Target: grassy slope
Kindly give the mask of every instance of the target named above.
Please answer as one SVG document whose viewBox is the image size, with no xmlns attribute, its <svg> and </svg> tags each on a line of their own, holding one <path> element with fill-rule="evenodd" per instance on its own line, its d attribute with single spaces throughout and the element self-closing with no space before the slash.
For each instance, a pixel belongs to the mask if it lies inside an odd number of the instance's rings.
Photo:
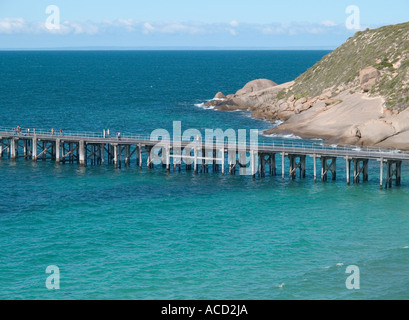
<svg viewBox="0 0 409 320">
<path fill-rule="evenodd" d="M 287 93 L 287 97 L 293 93 L 297 97 L 314 97 L 329 89 L 335 90 L 340 87 L 347 88 L 352 91 L 359 90 L 359 71 L 368 66 L 373 66 L 381 71 L 381 79 L 371 91 L 370 95 L 382 95 L 385 99 L 387 108 L 391 109 L 402 110 L 409 107 L 409 23 L 387 26 L 377 29 L 358 32 L 341 46 L 326 56 L 319 62 L 296 79 L 292 91 Z"/>
</svg>

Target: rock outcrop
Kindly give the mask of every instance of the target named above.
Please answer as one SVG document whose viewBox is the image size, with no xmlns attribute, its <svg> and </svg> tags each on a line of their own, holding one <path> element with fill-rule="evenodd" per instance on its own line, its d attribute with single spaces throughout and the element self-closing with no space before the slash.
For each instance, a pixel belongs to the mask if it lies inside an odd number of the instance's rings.
<svg viewBox="0 0 409 320">
<path fill-rule="evenodd" d="M 377 83 L 380 77 L 380 72 L 372 66 L 368 66 L 360 71 L 359 77 L 360 85 L 364 92 L 369 92 Z"/>
<path fill-rule="evenodd" d="M 213 100 L 225 100 L 226 98 L 226 97 L 222 92 L 218 92 L 215 96 Z"/>
<path fill-rule="evenodd" d="M 278 85 L 276 83 L 270 80 L 266 79 L 259 79 L 248 82 L 242 89 L 241 89 L 237 91 L 235 95 L 237 96 L 246 95 L 255 92 L 273 87 Z"/>
<path fill-rule="evenodd" d="M 226 96 L 219 94 L 207 105 L 214 105 L 215 109 L 224 111 L 241 110 L 251 111 L 253 117 L 270 121 L 274 123 L 280 120 L 284 123 L 265 132 L 267 134 L 285 134 L 292 133 L 305 138 L 323 138 L 329 143 L 389 147 L 409 150 L 409 78 L 409 23 L 358 32 L 343 45 L 326 56 L 319 62 L 293 81 L 279 85 L 270 80 L 262 79 L 251 81 L 235 93 Z"/>
</svg>

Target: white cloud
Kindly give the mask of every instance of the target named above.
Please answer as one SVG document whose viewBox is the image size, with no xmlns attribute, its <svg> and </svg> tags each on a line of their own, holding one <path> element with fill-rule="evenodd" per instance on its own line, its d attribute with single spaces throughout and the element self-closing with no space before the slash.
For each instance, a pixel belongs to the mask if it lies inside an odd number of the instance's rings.
<svg viewBox="0 0 409 320">
<path fill-rule="evenodd" d="M 21 33 L 26 32 L 26 21 L 22 18 L 0 18 L 0 33 L 4 34 Z"/>
<path fill-rule="evenodd" d="M 328 27 L 333 27 L 338 25 L 334 22 L 335 21 L 330 20 L 325 20 L 321 22 L 322 25 Z"/>
<path fill-rule="evenodd" d="M 279 24 L 252 25 L 254 29 L 265 35 L 292 35 L 290 36 L 308 34 L 316 35 L 321 34 L 332 33 L 337 30 L 341 28 L 346 29 L 342 26 L 338 25 L 331 21 L 324 21 L 320 23 L 301 23 Z"/>
<path fill-rule="evenodd" d="M 285 34 L 286 32 L 286 27 L 281 25 L 263 25 L 265 26 L 257 27 L 262 34 L 267 35 L 278 35 Z"/>
<path fill-rule="evenodd" d="M 238 27 L 239 26 L 239 22 L 235 20 L 233 20 L 229 23 L 231 27 Z"/>
<path fill-rule="evenodd" d="M 240 33 L 250 33 L 268 35 L 284 35 L 321 34 L 330 33 L 341 28 L 346 28 L 342 25 L 337 25 L 334 21 L 327 20 L 317 23 L 297 23 L 283 24 L 279 23 L 263 24 L 246 24 L 233 20 L 228 23 L 176 22 L 178 21 L 159 21 L 155 22 L 137 21 L 130 19 L 104 20 L 98 23 L 89 21 L 85 22 L 64 21 L 60 23 L 60 28 L 51 30 L 47 29 L 44 22 L 29 22 L 21 18 L 0 18 L 0 34 L 45 34 L 66 35 L 70 34 L 77 35 L 91 35 L 111 33 L 137 33 L 147 35 L 155 34 L 176 35 L 193 35 L 216 34 L 222 34 L 227 32 L 235 37 Z"/>
<path fill-rule="evenodd" d="M 143 30 L 142 32 L 147 35 L 154 32 L 155 31 L 155 27 L 152 26 L 149 22 L 145 22 L 143 25 Z"/>
<path fill-rule="evenodd" d="M 21 18 L 0 18 L 0 34 L 58 34 L 62 35 L 67 34 L 81 34 L 94 35 L 100 32 L 99 25 L 95 23 L 91 22 L 81 22 L 81 23 L 66 21 L 62 22 L 59 26 L 59 28 L 53 29 L 47 28 L 45 22 L 29 22 Z"/>
</svg>

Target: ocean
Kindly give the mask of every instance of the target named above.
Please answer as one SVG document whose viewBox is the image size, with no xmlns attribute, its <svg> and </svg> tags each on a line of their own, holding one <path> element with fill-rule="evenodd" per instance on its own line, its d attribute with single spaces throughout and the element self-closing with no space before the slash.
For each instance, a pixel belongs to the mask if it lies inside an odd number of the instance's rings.
<svg viewBox="0 0 409 320">
<path fill-rule="evenodd" d="M 404 163 L 402 185 L 385 191 L 379 188 L 379 164 L 370 162 L 369 182 L 347 186 L 342 162 L 338 164 L 337 181 L 314 183 L 311 160 L 307 164 L 307 178 L 288 181 L 288 177 L 283 181 L 280 174 L 273 177 L 223 176 L 219 173 L 168 172 L 160 166 L 152 170 L 138 168 L 134 160 L 129 167 L 115 169 L 112 165 L 80 167 L 76 164 L 57 164 L 47 161 L 32 162 L 19 159 L 13 162 L 4 157 L 0 162 L 0 299 L 117 299 L 224 300 L 409 299 L 409 167 Z M 173 121 L 180 121 L 183 129 L 257 129 L 261 132 L 274 124 L 253 119 L 245 112 L 222 112 L 204 108 L 203 104 L 220 91 L 226 94 L 234 93 L 252 79 L 267 78 L 280 84 L 294 79 L 322 58 L 327 51 L 0 51 L 0 127 L 17 127 L 103 133 L 104 128 L 114 132 L 148 135 L 157 128 L 172 130 Z M 318 143 L 290 137 L 266 137 L 260 134 L 259 142 Z M 54 275 L 59 277 L 58 287 L 50 288 L 48 280 Z M 46 273 L 49 266 L 55 266 L 54 273 Z M 350 265 L 360 272 L 348 273 Z M 351 276 L 356 287 L 350 288 Z"/>
</svg>

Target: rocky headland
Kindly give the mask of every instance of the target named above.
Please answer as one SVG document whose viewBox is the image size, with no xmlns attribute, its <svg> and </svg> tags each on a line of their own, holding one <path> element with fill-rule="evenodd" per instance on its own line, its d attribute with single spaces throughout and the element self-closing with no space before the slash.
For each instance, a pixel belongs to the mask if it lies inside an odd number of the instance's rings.
<svg viewBox="0 0 409 320">
<path fill-rule="evenodd" d="M 340 47 L 327 55 L 320 61 L 293 81 L 279 85 L 271 80 L 265 79 L 252 80 L 234 94 L 225 95 L 220 92 L 207 105 L 222 111 L 245 110 L 251 112 L 254 118 L 267 120 L 273 123 L 279 121 L 283 123 L 263 133 L 268 134 L 294 134 L 303 138 L 320 138 L 331 144 L 339 144 L 393 148 L 409 151 L 409 23 L 406 23 L 358 32 Z"/>
</svg>

